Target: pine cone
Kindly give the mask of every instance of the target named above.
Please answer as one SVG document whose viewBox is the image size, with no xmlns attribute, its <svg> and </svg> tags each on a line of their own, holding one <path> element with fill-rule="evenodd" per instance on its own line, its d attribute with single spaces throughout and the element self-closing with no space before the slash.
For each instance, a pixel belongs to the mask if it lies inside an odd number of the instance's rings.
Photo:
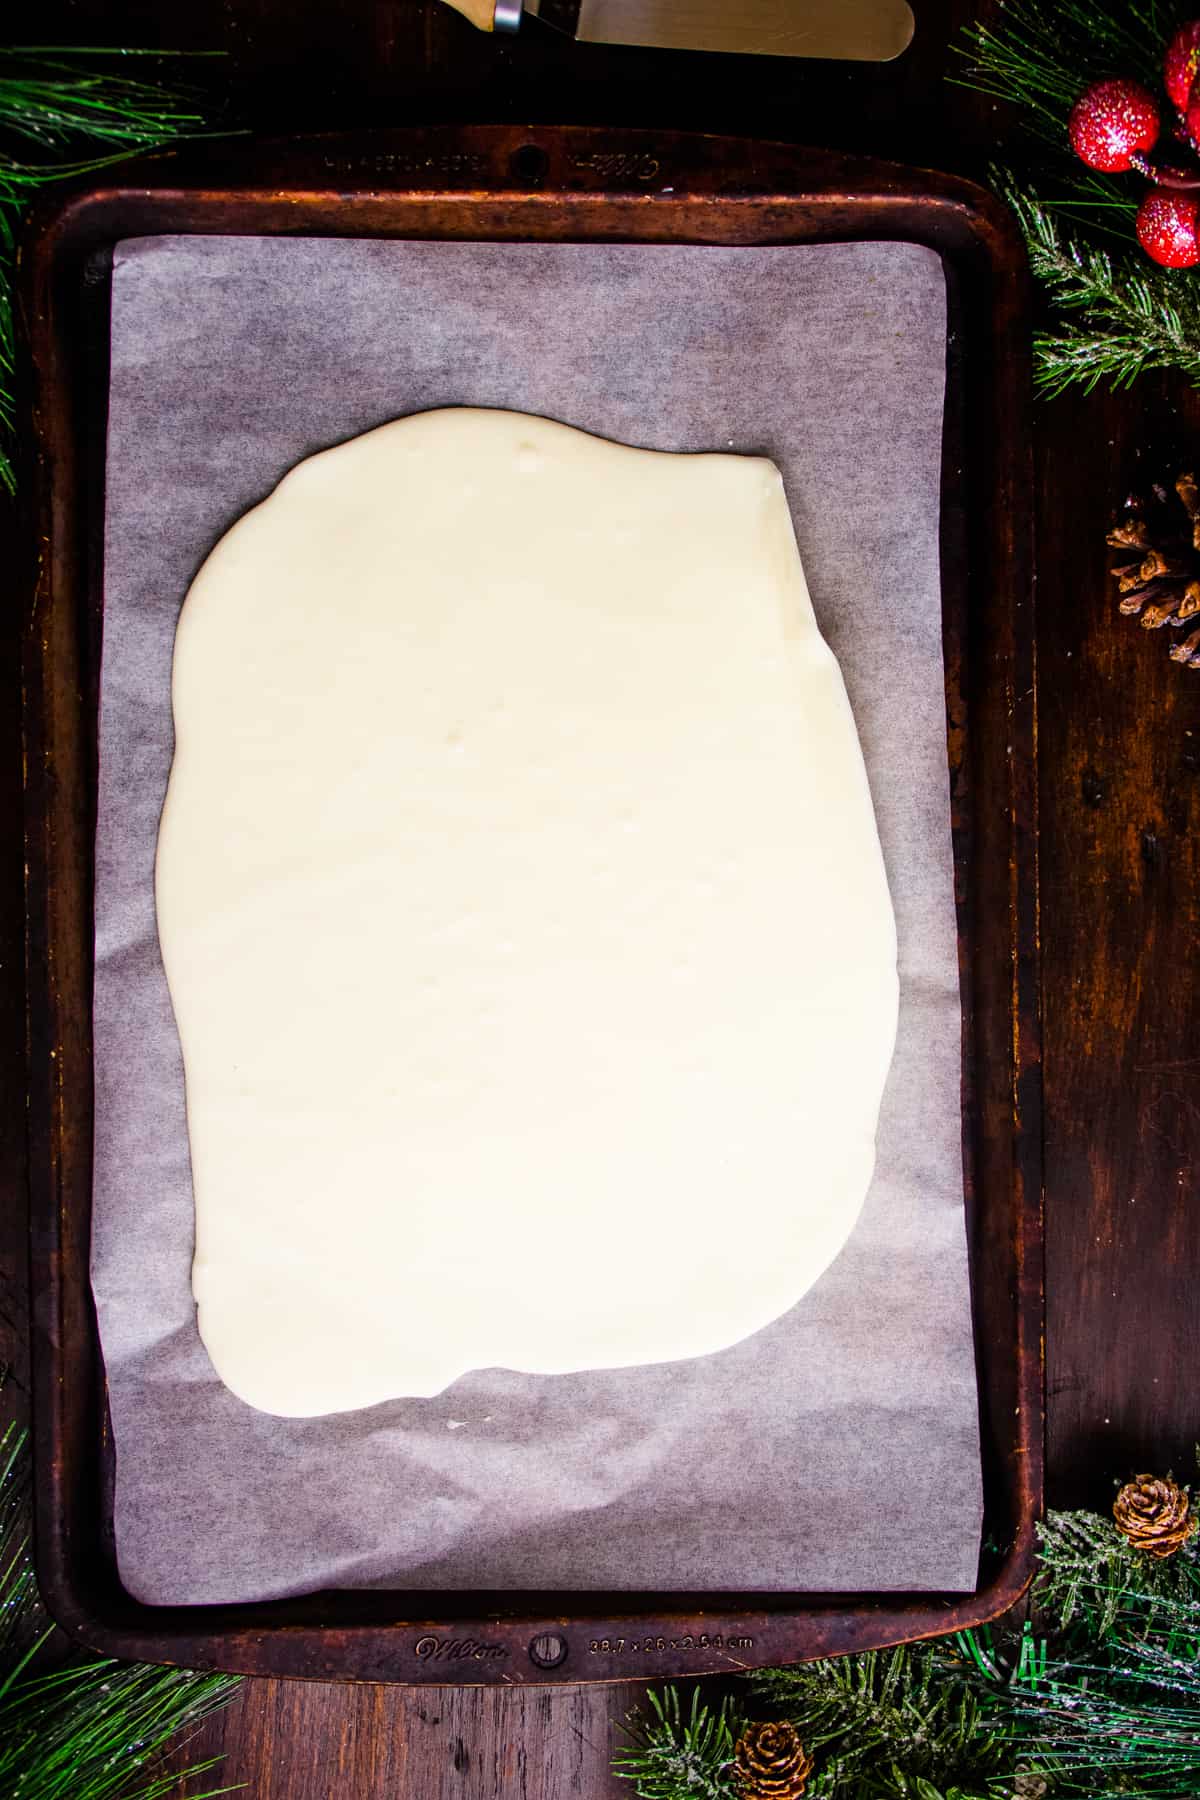
<svg viewBox="0 0 1200 1800">
<path fill-rule="evenodd" d="M 1139 617 L 1143 629 L 1158 629 L 1169 624 L 1175 631 L 1191 622 L 1189 633 L 1171 646 L 1169 656 L 1181 664 L 1200 668 L 1200 488 L 1196 476 L 1189 472 L 1177 476 L 1173 495 L 1156 483 L 1148 496 L 1130 496 L 1122 516 L 1107 535 L 1107 543 L 1126 558 L 1115 562 L 1110 573 L 1117 582 L 1120 613 Z"/>
<path fill-rule="evenodd" d="M 1113 1507 L 1113 1514 L 1118 1528 L 1133 1547 L 1161 1559 L 1173 1556 L 1196 1530 L 1197 1521 L 1191 1514 L 1188 1492 L 1171 1479 L 1142 1474 L 1120 1489 Z"/>
<path fill-rule="evenodd" d="M 743 1800 L 800 1800 L 814 1765 L 813 1760 L 805 1751 L 794 1727 L 789 1722 L 767 1722 L 749 1724 L 735 1749 L 735 1780 Z"/>
</svg>

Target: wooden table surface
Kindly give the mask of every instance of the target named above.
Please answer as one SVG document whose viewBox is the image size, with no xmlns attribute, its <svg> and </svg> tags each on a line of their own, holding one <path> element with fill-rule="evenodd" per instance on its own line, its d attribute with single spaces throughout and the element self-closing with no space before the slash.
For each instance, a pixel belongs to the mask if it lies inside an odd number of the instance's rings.
<svg viewBox="0 0 1200 1800">
<path fill-rule="evenodd" d="M 1177 378 L 1151 377 L 1124 396 L 1071 397 L 1035 408 L 1044 1028 L 1049 1503 L 1106 1505 L 1114 1477 L 1144 1467 L 1190 1473 L 1199 1424 L 1192 1372 L 1200 1355 L 1198 1180 L 1200 1173 L 1200 986 L 1194 979 L 1200 868 L 1200 677 L 1169 662 L 1163 641 L 1116 617 L 1105 575 L 1104 526 L 1137 468 L 1170 468 L 1173 454 L 1200 461 L 1200 399 Z M 36 40 L 224 49 L 228 61 L 193 65 L 194 76 L 257 128 L 274 131 L 445 120 L 591 122 L 699 129 L 822 143 L 973 173 L 984 167 L 1006 117 L 990 103 L 949 84 L 950 41 L 981 8 L 963 0 L 918 0 L 915 46 L 892 68 L 865 68 L 576 47 L 537 29 L 508 42 L 482 37 L 435 0 L 194 0 L 184 9 L 153 0 L 41 0 Z M 444 1800 L 590 1800 L 629 1791 L 608 1772 L 614 1730 L 639 1688 L 390 1690 L 258 1681 L 190 1745 L 190 1753 L 225 1750 L 224 1781 L 245 1782 L 256 1800 Z M 0 1360 L 12 1366 L 3 1404 L 21 1414 L 27 1378 L 24 1320 L 24 1180 L 17 632 L 28 597 L 13 517 L 2 520 L 10 588 L 0 621 L 0 979 Z"/>
</svg>

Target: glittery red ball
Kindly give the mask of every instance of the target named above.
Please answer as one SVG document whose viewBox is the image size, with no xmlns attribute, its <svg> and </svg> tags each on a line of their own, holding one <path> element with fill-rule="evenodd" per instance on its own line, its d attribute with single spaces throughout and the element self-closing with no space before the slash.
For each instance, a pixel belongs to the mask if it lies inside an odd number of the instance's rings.
<svg viewBox="0 0 1200 1800">
<path fill-rule="evenodd" d="M 1172 104 L 1181 112 L 1186 110 L 1200 67 L 1200 20 L 1194 20 L 1180 28 L 1171 40 L 1165 54 L 1164 67 L 1164 85 Z"/>
<path fill-rule="evenodd" d="M 1136 232 L 1143 249 L 1155 262 L 1170 268 L 1190 267 L 1200 263 L 1200 199 L 1190 194 L 1151 189 L 1142 200 L 1136 219 Z"/>
<path fill-rule="evenodd" d="M 1069 117 L 1068 132 L 1072 149 L 1090 167 L 1107 172 L 1129 170 L 1134 153 L 1150 151 L 1158 138 L 1160 125 L 1158 107 L 1152 95 L 1137 82 L 1117 78 L 1094 85 L 1077 102 Z"/>
</svg>

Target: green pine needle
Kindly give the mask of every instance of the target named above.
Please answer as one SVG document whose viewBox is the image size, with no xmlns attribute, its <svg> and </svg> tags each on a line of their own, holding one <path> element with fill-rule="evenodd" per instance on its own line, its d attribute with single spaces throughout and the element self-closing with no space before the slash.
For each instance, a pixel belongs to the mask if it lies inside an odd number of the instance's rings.
<svg viewBox="0 0 1200 1800">
<path fill-rule="evenodd" d="M 1111 1800 L 1136 1795 L 1152 1800 L 1194 1800 L 1200 1793 L 1200 1552 L 1194 1539 L 1174 1557 L 1160 1561 L 1133 1548 L 1110 1520 L 1088 1512 L 1050 1512 L 1040 1530 L 1037 1574 L 1025 1622 L 1003 1621 L 943 1640 L 761 1672 L 747 1682 L 771 1716 L 790 1719 L 815 1762 L 806 1800 L 1003 1800 L 1046 1795 L 1048 1800 Z M 616 1769 L 645 1800 L 735 1800 L 732 1753 L 742 1727 L 728 1701 L 709 1707 L 695 1689 L 687 1711 L 670 1688 L 635 1725 Z"/>
<path fill-rule="evenodd" d="M 651 1689 L 647 1696 L 649 1712 L 631 1715 L 625 1726 L 629 1744 L 614 1760 L 613 1768 L 618 1777 L 634 1784 L 638 1800 L 738 1800 L 732 1777 L 733 1752 L 743 1723 L 726 1699 L 713 1708 L 702 1702 L 699 1688 L 693 1689 L 690 1710 L 684 1713 L 677 1688 L 668 1685 L 661 1694 Z"/>
<path fill-rule="evenodd" d="M 986 1798 L 1011 1791 L 1011 1778 L 1004 1773 L 1002 1734 L 972 1683 L 965 1679 L 962 1655 L 938 1645 L 913 1645 L 762 1673 L 752 1679 L 752 1689 L 794 1724 L 806 1748 L 817 1757 L 819 1773 L 809 1788 L 813 1796 L 850 1794 L 900 1800 L 910 1795 Z"/>
<path fill-rule="evenodd" d="M 54 1631 L 38 1600 L 28 1543 L 29 1466 L 26 1436 L 9 1426 L 0 1437 L 0 1795 L 18 1800 L 161 1800 L 215 1767 L 218 1757 L 198 1762 L 181 1771 L 164 1771 L 160 1760 L 169 1743 L 228 1702 L 240 1684 L 236 1677 L 88 1659 L 44 1672 L 38 1656 Z M 233 1790 L 209 1787 L 189 1799 L 200 1800 Z"/>
<path fill-rule="evenodd" d="M 154 1765 L 170 1741 L 225 1704 L 239 1685 L 235 1677 L 198 1675 L 178 1670 L 101 1663 L 69 1668 L 59 1674 L 21 1679 L 4 1695 L 0 1709 L 0 1793 L 19 1795 L 20 1800 L 145 1800 L 157 1800 L 213 1768 L 220 1758 L 210 1758 L 181 1771 L 156 1772 Z M 232 1791 L 227 1788 L 207 1788 L 206 1795 Z"/>
<path fill-rule="evenodd" d="M 187 90 L 118 72 L 118 64 L 153 52 L 29 48 L 0 49 L 0 486 L 12 492 L 16 483 L 12 454 L 15 421 L 13 383 L 15 349 L 12 312 L 13 246 L 22 214 L 35 195 L 50 183 L 93 170 L 139 151 L 159 149 L 183 137 L 204 136 L 204 117 L 196 96 Z"/>
<path fill-rule="evenodd" d="M 994 185 L 1013 210 L 1024 235 L 1033 273 L 1044 286 L 1053 304 L 1064 313 L 1083 315 L 1079 324 L 1067 319 L 1055 332 L 1035 332 L 1033 347 L 1035 379 L 1040 390 L 1050 397 L 1077 383 L 1090 392 L 1102 379 L 1123 388 L 1149 368 L 1175 368 L 1200 383 L 1200 283 L 1186 273 L 1158 268 L 1137 252 L 1112 254 L 1065 235 L 1051 210 L 1005 171 L 993 171 Z"/>
<path fill-rule="evenodd" d="M 11 1670 L 28 1646 L 30 1620 L 35 1615 L 36 1595 L 27 1531 L 29 1474 L 25 1438 L 10 1424 L 0 1436 L 0 1694 L 6 1680 L 5 1671 Z"/>
<path fill-rule="evenodd" d="M 1111 175 L 1089 170 L 1070 152 L 1067 119 L 1075 100 L 1093 81 L 1120 74 L 1161 92 L 1163 50 L 1170 36 L 1196 9 L 1186 0 L 1008 0 L 985 22 L 968 27 L 956 49 L 965 61 L 955 81 L 1014 107 L 1029 150 L 1022 172 L 993 171 L 993 184 L 1015 212 L 1024 233 L 1034 274 L 1043 287 L 1052 313 L 1070 315 L 1034 335 L 1033 352 L 1036 387 L 1049 398 L 1077 385 L 1090 392 L 1101 380 L 1121 389 L 1149 369 L 1175 369 L 1200 384 L 1200 274 L 1157 268 L 1138 247 L 1133 224 L 1145 183 L 1135 175 Z"/>
<path fill-rule="evenodd" d="M 1089 1512 L 1050 1512 L 1039 1527 L 1039 1563 L 1035 1597 L 1039 1613 L 1050 1618 L 1058 1631 L 1076 1630 L 1090 1642 L 1102 1643 L 1118 1632 L 1137 1637 L 1148 1631 L 1188 1638 L 1200 1636 L 1200 1572 L 1194 1536 L 1182 1553 L 1162 1561 L 1136 1551 L 1111 1520 Z"/>
<path fill-rule="evenodd" d="M 977 23 L 965 28 L 963 45 L 954 47 L 968 65 L 956 82 L 1022 108 L 1026 130 L 1056 148 L 1065 149 L 1065 118 L 1077 98 L 1091 83 L 1114 75 L 1137 79 L 1152 90 L 1160 88 L 1163 46 L 1176 29 L 1194 14 L 1186 0 L 1131 0 L 1088 5 L 1087 0 L 1008 0 L 989 23 Z"/>
<path fill-rule="evenodd" d="M 1183 1800 L 1200 1792 L 1200 1586 L 1194 1561 L 1181 1554 L 1162 1564 L 1131 1549 L 1107 1521 L 1096 1515 L 1051 1513 L 1043 1533 L 1036 1603 L 1067 1622 L 1062 1646 L 1021 1662 L 992 1702 L 1005 1711 L 1013 1745 L 1049 1776 L 1055 1795 L 1106 1797 L 1136 1794 Z"/>
<path fill-rule="evenodd" d="M 155 146 L 180 134 L 202 132 L 206 124 L 196 95 L 113 72 L 117 61 L 141 52 L 14 48 L 0 52 L 0 132 L 11 132 L 49 153 L 68 152 L 79 138 L 128 150 Z"/>
</svg>

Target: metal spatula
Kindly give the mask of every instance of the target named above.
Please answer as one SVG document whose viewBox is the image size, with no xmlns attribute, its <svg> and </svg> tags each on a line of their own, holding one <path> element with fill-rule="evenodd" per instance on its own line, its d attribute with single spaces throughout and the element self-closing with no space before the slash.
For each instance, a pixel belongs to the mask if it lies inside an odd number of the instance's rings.
<svg viewBox="0 0 1200 1800">
<path fill-rule="evenodd" d="M 516 32 L 525 12 L 579 40 L 599 43 L 848 60 L 888 61 L 900 54 L 913 38 L 914 18 L 907 0 L 447 0 L 480 30 Z"/>
</svg>

